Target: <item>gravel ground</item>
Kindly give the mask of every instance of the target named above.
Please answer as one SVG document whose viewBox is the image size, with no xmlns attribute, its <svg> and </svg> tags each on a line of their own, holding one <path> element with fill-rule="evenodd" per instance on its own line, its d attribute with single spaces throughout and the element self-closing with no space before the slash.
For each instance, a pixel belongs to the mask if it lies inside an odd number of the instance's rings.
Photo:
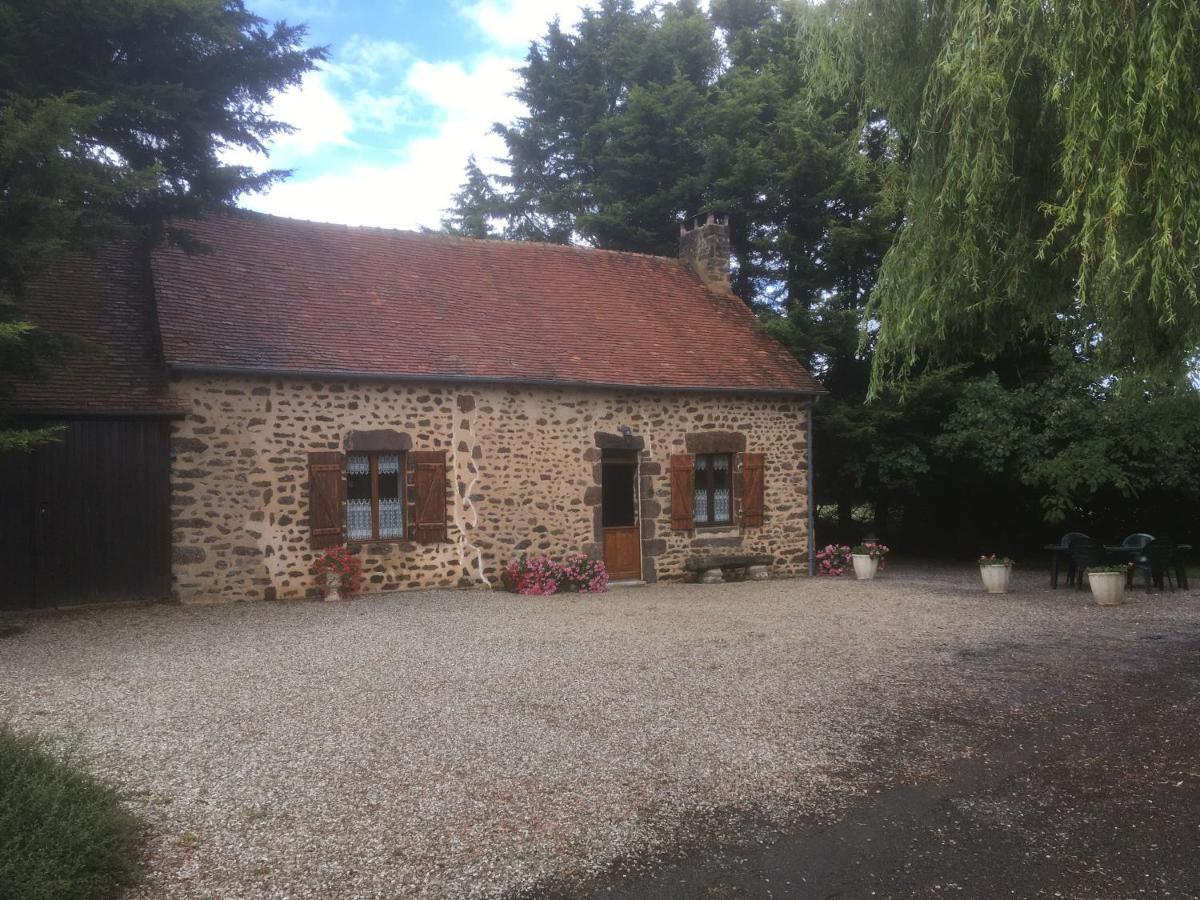
<svg viewBox="0 0 1200 900">
<path fill-rule="evenodd" d="M 1040 696 L 1066 681 L 1080 685 L 1105 673 L 1105 659 L 1147 636 L 1179 640 L 1200 630 L 1197 594 L 1133 594 L 1127 606 L 1100 610 L 1075 591 L 1047 592 L 1042 573 L 1023 573 L 1010 596 L 984 595 L 975 570 L 891 567 L 877 583 L 822 579 L 624 589 L 600 597 L 524 598 L 475 591 L 374 595 L 337 605 L 261 603 L 205 607 L 164 606 L 5 616 L 0 624 L 0 719 L 79 742 L 98 772 L 120 784 L 153 827 L 142 897 L 499 897 L 585 879 L 616 865 L 647 864 L 687 842 L 744 838 L 748 824 L 828 819 L 886 777 L 922 778 L 1008 717 L 1035 716 Z"/>
</svg>

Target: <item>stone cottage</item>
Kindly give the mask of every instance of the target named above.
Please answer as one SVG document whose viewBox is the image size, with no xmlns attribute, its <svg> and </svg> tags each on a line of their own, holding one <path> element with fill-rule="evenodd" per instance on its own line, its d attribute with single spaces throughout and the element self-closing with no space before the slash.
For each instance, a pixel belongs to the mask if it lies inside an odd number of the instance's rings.
<svg viewBox="0 0 1200 900">
<path fill-rule="evenodd" d="M 94 353 L 49 381 L 16 386 L 16 400 L 31 422 L 66 422 L 63 440 L 30 456 L 0 463 L 0 485 L 14 500 L 0 522 L 0 540 L 15 557 L 36 560 L 3 601 L 10 605 L 169 592 L 185 601 L 305 597 L 315 592 L 314 552 L 346 542 L 362 556 L 368 590 L 497 584 L 501 566 L 519 554 L 583 551 L 605 560 L 614 579 L 650 581 L 683 578 L 688 558 L 714 552 L 770 554 L 775 575 L 799 575 L 810 569 L 809 409 L 821 386 L 771 337 L 730 289 L 728 227 L 713 215 L 682 229 L 679 259 L 533 243 L 513 243 L 330 225 L 238 213 L 187 226 L 209 252 L 191 255 L 166 247 L 146 259 L 118 244 L 93 260 L 67 260 L 34 291 L 29 305 L 38 319 L 91 340 Z M 83 577 L 102 558 L 111 572 Z"/>
</svg>

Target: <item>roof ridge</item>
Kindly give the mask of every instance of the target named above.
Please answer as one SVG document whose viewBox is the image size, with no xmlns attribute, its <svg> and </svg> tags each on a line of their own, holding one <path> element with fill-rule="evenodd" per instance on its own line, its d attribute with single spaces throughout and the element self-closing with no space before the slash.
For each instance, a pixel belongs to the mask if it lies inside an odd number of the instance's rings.
<svg viewBox="0 0 1200 900">
<path fill-rule="evenodd" d="M 286 216 L 237 207 L 216 215 L 232 215 L 237 217 L 267 219 L 283 223 L 312 226 L 334 230 L 370 232 L 386 235 L 399 235 L 475 245 L 498 245 L 508 247 L 539 247 L 568 252 L 608 254 L 626 257 L 638 257 L 667 262 L 682 263 L 678 257 L 628 250 L 621 250 L 574 244 L 497 237 L 491 238 L 481 238 L 450 234 L 432 230 L 427 231 L 374 225 L 355 225 Z"/>
</svg>

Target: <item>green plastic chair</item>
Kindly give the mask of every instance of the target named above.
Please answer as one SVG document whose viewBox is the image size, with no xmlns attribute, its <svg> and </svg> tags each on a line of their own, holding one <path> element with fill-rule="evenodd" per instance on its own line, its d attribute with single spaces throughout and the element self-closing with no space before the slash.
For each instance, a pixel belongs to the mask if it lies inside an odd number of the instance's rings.
<svg viewBox="0 0 1200 900">
<path fill-rule="evenodd" d="M 1083 575 L 1089 567 L 1104 565 L 1107 559 L 1107 554 L 1103 543 L 1089 537 L 1076 537 L 1070 544 L 1070 557 L 1076 572 L 1075 585 L 1077 589 L 1082 590 L 1084 579 Z"/>
<path fill-rule="evenodd" d="M 1176 549 L 1173 542 L 1159 539 L 1150 541 L 1142 549 L 1143 555 L 1133 563 L 1134 568 L 1143 573 L 1145 580 L 1146 592 L 1151 593 L 1152 587 L 1156 586 L 1163 590 L 1168 588 L 1173 592 L 1175 588 L 1172 576 L 1172 571 L 1176 558 Z"/>
</svg>

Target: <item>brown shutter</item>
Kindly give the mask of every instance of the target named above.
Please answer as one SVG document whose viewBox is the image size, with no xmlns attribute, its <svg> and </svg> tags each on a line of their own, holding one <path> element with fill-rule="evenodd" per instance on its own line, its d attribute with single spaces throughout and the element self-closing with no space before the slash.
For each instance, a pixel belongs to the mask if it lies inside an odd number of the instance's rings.
<svg viewBox="0 0 1200 900">
<path fill-rule="evenodd" d="M 415 493 L 414 514 L 414 539 L 419 543 L 439 543 L 446 540 L 446 451 L 414 451 L 409 454 L 414 472 L 413 484 Z"/>
<path fill-rule="evenodd" d="M 760 453 L 741 453 L 742 474 L 741 479 L 741 525 L 748 528 L 762 527 L 764 519 L 764 455 Z"/>
<path fill-rule="evenodd" d="M 312 549 L 320 549 L 339 545 L 343 540 L 343 526 L 342 503 L 345 482 L 343 474 L 343 453 L 332 451 L 308 453 L 308 492 L 310 535 L 310 541 Z"/>
<path fill-rule="evenodd" d="M 694 457 L 689 454 L 677 454 L 670 457 L 671 487 L 671 528 L 677 531 L 691 531 L 694 527 Z"/>
</svg>

